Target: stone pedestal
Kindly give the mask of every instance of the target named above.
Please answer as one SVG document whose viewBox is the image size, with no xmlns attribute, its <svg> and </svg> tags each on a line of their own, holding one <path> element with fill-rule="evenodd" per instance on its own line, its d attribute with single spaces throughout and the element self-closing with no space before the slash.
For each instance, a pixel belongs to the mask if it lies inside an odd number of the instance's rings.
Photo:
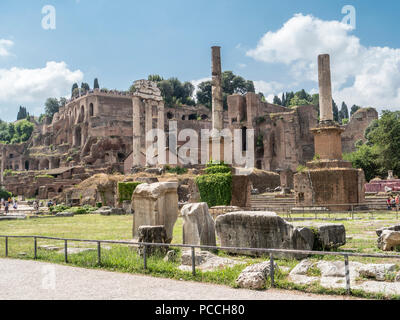
<svg viewBox="0 0 400 320">
<path fill-rule="evenodd" d="M 311 129 L 312 134 L 313 132 L 314 138 L 315 154 L 318 158 L 322 159 L 335 160 L 342 160 L 342 148 L 341 135 L 344 130 L 338 125 L 332 122 L 325 122 L 324 124 L 320 124 L 317 128 Z"/>
<path fill-rule="evenodd" d="M 138 228 L 143 225 L 150 226 L 165 226 L 167 234 L 167 241 L 171 243 L 173 236 L 173 228 L 178 216 L 178 195 L 177 193 L 178 183 L 174 182 L 159 182 L 161 183 L 147 184 L 140 184 L 135 190 L 132 196 L 132 209 L 134 210 L 133 229 L 133 236 L 134 238 L 138 236 Z"/>
</svg>

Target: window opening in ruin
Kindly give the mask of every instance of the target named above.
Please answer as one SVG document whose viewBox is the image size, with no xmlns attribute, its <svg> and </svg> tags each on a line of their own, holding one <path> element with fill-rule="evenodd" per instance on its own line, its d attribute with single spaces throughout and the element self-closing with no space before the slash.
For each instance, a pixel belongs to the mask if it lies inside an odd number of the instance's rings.
<svg viewBox="0 0 400 320">
<path fill-rule="evenodd" d="M 202 120 L 207 120 L 208 118 L 209 117 L 205 114 L 201 115 L 201 117 Z"/>
<path fill-rule="evenodd" d="M 190 114 L 188 118 L 188 120 L 197 120 L 198 117 L 197 114 Z"/>
<path fill-rule="evenodd" d="M 247 151 L 247 127 L 243 127 L 242 130 L 242 151 Z"/>
<path fill-rule="evenodd" d="M 299 202 L 304 202 L 304 193 L 298 193 L 298 198 Z"/>
<path fill-rule="evenodd" d="M 172 119 L 173 117 L 173 115 L 170 111 L 169 113 L 168 111 L 167 116 L 168 119 Z"/>
<path fill-rule="evenodd" d="M 90 103 L 89 108 L 89 113 L 91 117 L 94 116 L 94 108 L 93 103 Z"/>
<path fill-rule="evenodd" d="M 11 159 L 14 157 L 13 154 L 10 154 L 9 157 Z"/>
<path fill-rule="evenodd" d="M 25 170 L 29 170 L 29 161 L 25 161 Z"/>
<path fill-rule="evenodd" d="M 185 120 L 186 119 L 184 114 L 182 117 L 182 120 Z"/>
</svg>

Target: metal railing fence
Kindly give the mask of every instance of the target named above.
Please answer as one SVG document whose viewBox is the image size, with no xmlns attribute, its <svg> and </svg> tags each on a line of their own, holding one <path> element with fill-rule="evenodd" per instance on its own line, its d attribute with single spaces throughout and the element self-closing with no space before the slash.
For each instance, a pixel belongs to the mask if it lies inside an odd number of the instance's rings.
<svg viewBox="0 0 400 320">
<path fill-rule="evenodd" d="M 373 254 L 369 254 L 345 252 L 317 251 L 304 250 L 282 249 L 253 248 L 235 247 L 211 246 L 184 244 L 149 243 L 143 242 L 122 241 L 112 240 L 97 240 L 83 239 L 65 238 L 42 236 L 34 236 L 0 235 L 0 238 L 5 238 L 5 256 L 8 257 L 9 249 L 9 238 L 19 238 L 26 239 L 33 238 L 34 242 L 34 259 L 37 259 L 37 240 L 42 239 L 49 240 L 64 241 L 64 259 L 65 263 L 68 263 L 68 242 L 76 242 L 97 243 L 97 263 L 101 266 L 101 244 L 119 244 L 143 247 L 143 262 L 144 270 L 147 270 L 147 247 L 161 247 L 184 248 L 191 249 L 192 269 L 192 274 L 196 275 L 195 253 L 195 249 L 231 251 L 249 251 L 270 254 L 270 272 L 271 286 L 274 287 L 274 259 L 273 254 L 290 254 L 313 255 L 343 256 L 345 264 L 345 272 L 346 288 L 347 294 L 351 294 L 350 283 L 349 257 L 381 258 L 385 259 L 389 258 L 394 259 L 400 259 L 400 255 Z"/>
</svg>

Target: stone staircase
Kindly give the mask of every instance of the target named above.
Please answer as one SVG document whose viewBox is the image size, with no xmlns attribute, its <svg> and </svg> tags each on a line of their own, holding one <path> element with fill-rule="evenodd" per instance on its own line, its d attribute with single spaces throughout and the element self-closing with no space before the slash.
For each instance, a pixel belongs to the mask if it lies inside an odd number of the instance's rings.
<svg viewBox="0 0 400 320">
<path fill-rule="evenodd" d="M 307 212 L 314 211 L 320 212 L 329 211 L 329 209 L 323 206 L 319 207 L 308 207 L 303 208 L 295 205 L 295 196 L 288 196 L 284 197 L 277 194 L 262 194 L 260 195 L 252 195 L 251 200 L 251 209 L 260 211 L 263 210 L 267 211 L 300 213 L 304 211 Z M 386 201 L 386 197 L 382 196 L 367 196 L 363 205 L 354 206 L 354 211 L 362 211 L 383 210 L 387 210 Z"/>
</svg>

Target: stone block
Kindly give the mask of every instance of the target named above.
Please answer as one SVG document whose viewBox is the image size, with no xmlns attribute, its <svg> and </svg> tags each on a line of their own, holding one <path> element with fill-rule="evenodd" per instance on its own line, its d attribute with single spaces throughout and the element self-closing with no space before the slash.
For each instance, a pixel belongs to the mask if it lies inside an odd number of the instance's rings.
<svg viewBox="0 0 400 320">
<path fill-rule="evenodd" d="M 314 248 L 314 250 L 327 250 L 334 249 L 346 244 L 346 233 L 345 228 L 343 224 L 324 224 L 318 226 L 318 234 Z"/>
<path fill-rule="evenodd" d="M 216 230 L 221 242 L 221 246 L 226 247 L 268 248 L 275 249 L 288 249 L 292 247 L 291 240 L 294 229 L 292 225 L 288 223 L 283 219 L 272 212 L 250 212 L 241 211 L 237 212 L 229 213 L 219 216 L 216 220 Z M 262 255 L 261 251 L 247 251 L 231 249 L 230 252 L 248 255 Z"/>
<path fill-rule="evenodd" d="M 215 225 L 214 221 L 209 212 L 207 203 L 197 203 L 184 205 L 181 212 L 183 219 L 183 244 L 203 245 L 216 246 Z"/>
<path fill-rule="evenodd" d="M 397 246 L 400 246 L 400 231 L 384 230 L 381 233 L 380 237 L 378 239 L 378 248 L 379 248 L 384 251 L 390 251 L 394 250 Z"/>
<path fill-rule="evenodd" d="M 138 242 L 153 243 L 168 243 L 167 234 L 166 230 L 164 226 L 140 226 L 138 229 Z M 165 246 L 166 247 L 147 246 L 146 251 L 146 255 L 160 254 L 165 255 L 169 251 L 169 247 Z M 138 250 L 140 255 L 143 255 L 144 246 L 139 246 Z"/>
<path fill-rule="evenodd" d="M 143 225 L 150 226 L 164 225 L 167 233 L 167 241 L 171 243 L 173 236 L 173 228 L 178 216 L 178 195 L 177 193 L 178 183 L 174 182 L 161 182 L 159 183 L 138 185 L 132 196 L 132 207 L 134 211 L 133 226 L 133 236 L 134 238 L 138 236 L 138 228 Z"/>
</svg>

